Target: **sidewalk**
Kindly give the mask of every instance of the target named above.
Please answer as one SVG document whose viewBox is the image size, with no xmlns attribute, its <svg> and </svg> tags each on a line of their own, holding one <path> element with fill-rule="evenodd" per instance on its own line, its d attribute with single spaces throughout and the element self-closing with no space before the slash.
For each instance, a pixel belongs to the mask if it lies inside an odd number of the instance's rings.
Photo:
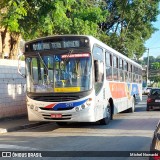
<svg viewBox="0 0 160 160">
<path fill-rule="evenodd" d="M 38 125 L 41 125 L 49 122 L 30 122 L 28 121 L 28 117 L 26 116 L 20 116 L 22 117 L 12 118 L 4 119 L 0 119 L 0 134 L 3 133 L 11 132 L 13 131 L 29 128 L 34 127 Z"/>
</svg>

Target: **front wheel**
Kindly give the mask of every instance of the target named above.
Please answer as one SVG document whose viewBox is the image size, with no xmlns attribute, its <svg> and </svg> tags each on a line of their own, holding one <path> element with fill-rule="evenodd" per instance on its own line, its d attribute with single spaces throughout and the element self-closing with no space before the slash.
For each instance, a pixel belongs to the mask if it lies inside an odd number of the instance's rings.
<svg viewBox="0 0 160 160">
<path fill-rule="evenodd" d="M 99 121 L 101 125 L 105 125 L 109 124 L 110 121 L 112 116 L 111 107 L 109 106 L 107 106 L 106 111 L 106 117 L 105 117 Z"/>
<path fill-rule="evenodd" d="M 146 111 L 150 111 L 150 108 L 147 104 Z"/>
</svg>

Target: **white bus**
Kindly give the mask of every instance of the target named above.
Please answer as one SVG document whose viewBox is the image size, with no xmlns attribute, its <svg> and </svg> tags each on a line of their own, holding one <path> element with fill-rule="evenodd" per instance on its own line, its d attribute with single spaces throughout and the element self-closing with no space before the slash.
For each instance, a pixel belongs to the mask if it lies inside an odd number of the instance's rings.
<svg viewBox="0 0 160 160">
<path fill-rule="evenodd" d="M 98 121 L 102 124 L 108 124 L 113 117 L 114 114 L 127 110 L 129 112 L 134 112 L 135 106 L 135 99 L 137 98 L 142 99 L 142 67 L 138 64 L 100 41 L 91 36 L 79 35 L 61 35 L 59 36 L 53 36 L 45 37 L 30 41 L 25 44 L 25 53 L 24 51 L 26 67 L 27 91 L 27 103 L 28 117 L 30 121 L 54 121 L 61 125 L 70 122 L 94 122 Z"/>
</svg>

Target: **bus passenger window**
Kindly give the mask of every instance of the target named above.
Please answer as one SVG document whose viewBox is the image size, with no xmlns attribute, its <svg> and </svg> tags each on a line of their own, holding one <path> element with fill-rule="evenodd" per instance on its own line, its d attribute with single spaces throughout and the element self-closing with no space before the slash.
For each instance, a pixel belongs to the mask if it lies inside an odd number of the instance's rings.
<svg viewBox="0 0 160 160">
<path fill-rule="evenodd" d="M 132 64 L 130 67 L 130 82 L 134 81 L 133 80 L 132 77 L 133 79 L 132 74 L 132 66 L 133 68 Z"/>
<path fill-rule="evenodd" d="M 139 77 L 140 76 L 136 75 L 136 83 L 139 83 Z"/>
<path fill-rule="evenodd" d="M 114 56 L 113 59 L 113 78 L 114 80 L 118 80 L 118 57 Z"/>
<path fill-rule="evenodd" d="M 124 77 L 123 68 L 123 60 L 121 59 L 119 59 L 119 79 L 120 81 L 124 81 Z"/>
<path fill-rule="evenodd" d="M 106 52 L 106 79 L 111 80 L 112 80 L 112 55 L 111 54 Z"/>
<path fill-rule="evenodd" d="M 131 66 L 132 65 L 128 64 L 128 82 L 131 82 Z"/>
<path fill-rule="evenodd" d="M 125 60 L 124 63 L 124 68 L 125 80 L 127 83 L 128 79 L 128 64 Z"/>
<path fill-rule="evenodd" d="M 142 76 L 140 76 L 140 83 L 142 83 Z"/>
<path fill-rule="evenodd" d="M 137 75 L 133 74 L 133 82 L 136 82 L 136 76 Z"/>
<path fill-rule="evenodd" d="M 96 95 L 101 89 L 103 84 L 104 78 L 104 65 L 103 61 L 98 60 L 94 60 L 94 64 L 95 76 L 95 87 Z"/>
</svg>

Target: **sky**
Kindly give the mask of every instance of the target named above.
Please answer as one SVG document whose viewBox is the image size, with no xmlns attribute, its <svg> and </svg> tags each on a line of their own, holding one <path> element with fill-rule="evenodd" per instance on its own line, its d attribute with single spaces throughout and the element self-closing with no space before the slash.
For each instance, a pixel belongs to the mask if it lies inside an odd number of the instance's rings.
<svg viewBox="0 0 160 160">
<path fill-rule="evenodd" d="M 154 24 L 153 22 L 153 26 L 157 28 L 158 30 L 159 28 L 159 30 L 153 33 L 151 37 L 151 38 L 146 41 L 145 46 L 147 48 L 149 48 L 149 52 L 149 56 L 153 56 L 155 57 L 160 56 L 160 15 L 157 16 L 157 20 Z M 146 51 L 143 55 L 143 57 L 147 57 L 147 53 L 148 51 Z M 160 6 L 159 4 L 159 8 L 160 10 Z"/>
</svg>

